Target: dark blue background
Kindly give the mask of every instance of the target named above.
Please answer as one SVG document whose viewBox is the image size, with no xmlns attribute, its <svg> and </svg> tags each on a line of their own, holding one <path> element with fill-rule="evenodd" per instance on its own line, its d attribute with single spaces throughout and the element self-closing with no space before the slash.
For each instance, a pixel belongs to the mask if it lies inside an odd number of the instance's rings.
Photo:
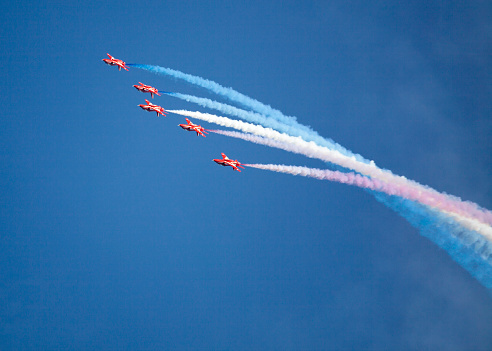
<svg viewBox="0 0 492 351">
<path fill-rule="evenodd" d="M 85 2 L 3 2 L 0 8 L 1 117 L 0 122 L 0 350 L 106 349 L 127 350 L 194 349 L 200 350 L 455 349 L 489 350 L 492 345 L 492 301 L 488 292 L 442 250 L 423 237 L 403 219 L 358 188 L 251 169 L 238 173 L 212 163 L 222 153 L 246 163 L 279 163 L 325 167 L 322 162 L 217 135 L 201 138 L 176 127 L 182 117 L 159 118 L 136 107 L 149 97 L 130 87 L 140 81 L 165 90 L 216 98 L 195 87 L 136 69 L 123 73 L 100 62 L 107 52 L 128 62 L 156 64 L 217 81 L 279 109 L 387 169 L 492 209 L 491 172 L 491 3 L 484 1 L 416 1 L 406 5 L 380 1 L 273 1 Z M 153 101 L 169 109 L 202 109 L 169 97 L 156 97 Z"/>
</svg>

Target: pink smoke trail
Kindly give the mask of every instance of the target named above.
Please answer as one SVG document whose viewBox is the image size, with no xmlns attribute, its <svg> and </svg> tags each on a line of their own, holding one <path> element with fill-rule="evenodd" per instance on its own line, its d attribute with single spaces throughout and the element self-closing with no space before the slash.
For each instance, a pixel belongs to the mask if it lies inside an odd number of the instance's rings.
<svg viewBox="0 0 492 351">
<path fill-rule="evenodd" d="M 376 179 L 372 179 L 365 176 L 353 173 L 345 173 L 337 171 L 326 170 L 303 167 L 271 164 L 244 164 L 244 166 L 294 175 L 297 175 L 314 178 L 321 180 L 326 180 L 333 181 L 349 185 L 354 185 L 359 187 L 376 191 L 383 192 L 389 195 L 399 196 L 440 210 L 445 213 L 454 217 L 460 222 L 470 228 L 479 232 L 492 242 L 492 228 L 479 222 L 458 216 L 454 215 L 452 208 L 446 204 L 441 203 L 437 207 L 434 199 L 428 195 L 404 186 L 391 184 Z"/>
<path fill-rule="evenodd" d="M 407 183 L 403 182 L 394 183 L 390 179 L 379 180 L 379 184 L 392 184 L 392 193 L 385 191 L 387 194 L 401 196 L 409 199 L 418 201 L 429 206 L 450 212 L 453 212 L 463 216 L 475 218 L 483 223 L 492 224 L 492 219 L 490 213 L 482 211 L 476 208 L 476 205 L 468 202 L 464 202 L 457 198 L 442 194 L 428 187 L 416 187 L 410 182 Z M 209 130 L 214 133 L 241 139 L 255 143 L 281 149 L 287 151 L 325 160 L 322 154 L 319 154 L 308 145 L 305 148 L 302 144 L 296 143 L 289 143 L 287 138 L 284 142 L 254 135 L 232 131 L 214 130 Z M 397 186 L 400 189 L 398 193 L 394 193 Z M 376 178 L 371 178 L 372 181 L 376 181 Z"/>
</svg>

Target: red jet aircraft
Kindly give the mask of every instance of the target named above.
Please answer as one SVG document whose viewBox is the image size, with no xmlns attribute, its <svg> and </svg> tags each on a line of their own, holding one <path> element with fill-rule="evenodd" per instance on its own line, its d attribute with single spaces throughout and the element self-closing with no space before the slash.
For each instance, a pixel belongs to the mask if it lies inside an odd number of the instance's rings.
<svg viewBox="0 0 492 351">
<path fill-rule="evenodd" d="M 143 104 L 139 104 L 138 106 L 147 111 L 151 112 L 153 111 L 157 113 L 157 117 L 160 114 L 164 116 L 165 116 L 166 112 L 163 107 L 150 103 L 146 98 L 145 100 L 147 103 L 147 105 Z"/>
<path fill-rule="evenodd" d="M 187 117 L 186 120 L 189 123 L 187 124 L 181 124 L 177 125 L 184 129 L 190 131 L 195 131 L 197 134 L 198 135 L 196 136 L 201 135 L 204 137 L 205 137 L 204 133 L 207 134 L 208 134 L 202 126 L 192 123 Z"/>
<path fill-rule="evenodd" d="M 125 65 L 125 62 L 122 61 L 113 57 L 108 53 L 107 56 L 108 54 L 109 59 L 102 59 L 106 64 L 110 65 L 114 65 L 118 66 L 118 68 L 121 72 L 121 68 L 126 69 L 124 70 L 128 71 L 128 69 Z"/>
<path fill-rule="evenodd" d="M 245 169 L 241 165 L 241 163 L 236 160 L 234 160 L 234 161 L 230 159 L 223 153 L 221 153 L 223 159 L 213 159 L 213 161 L 220 165 L 225 166 L 231 166 L 233 169 L 234 170 L 241 172 L 238 167 Z"/>
<path fill-rule="evenodd" d="M 133 85 L 136 89 L 144 93 L 148 92 L 150 93 L 152 98 L 154 97 L 154 94 L 161 96 L 162 95 L 158 93 L 158 89 L 155 88 L 151 86 L 143 84 L 144 83 L 139 82 L 140 85 Z"/>
</svg>

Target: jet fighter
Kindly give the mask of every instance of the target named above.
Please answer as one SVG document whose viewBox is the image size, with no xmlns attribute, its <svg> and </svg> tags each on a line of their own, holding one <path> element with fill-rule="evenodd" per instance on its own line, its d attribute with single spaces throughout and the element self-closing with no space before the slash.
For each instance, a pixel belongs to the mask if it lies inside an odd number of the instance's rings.
<svg viewBox="0 0 492 351">
<path fill-rule="evenodd" d="M 121 72 L 121 68 L 126 69 L 124 70 L 128 71 L 128 69 L 125 65 L 125 62 L 122 61 L 113 57 L 108 53 L 107 56 L 108 54 L 109 59 L 102 59 L 106 64 L 110 65 L 114 65 L 118 66 L 118 68 Z"/>
<path fill-rule="evenodd" d="M 148 103 L 146 105 L 144 104 L 139 104 L 138 106 L 147 111 L 151 112 L 153 111 L 157 113 L 157 117 L 160 114 L 164 116 L 165 116 L 166 112 L 163 107 L 151 103 L 146 99 L 144 100 Z"/>
<path fill-rule="evenodd" d="M 162 95 L 158 93 L 158 89 L 155 88 L 151 86 L 139 82 L 140 85 L 133 85 L 136 89 L 144 93 L 148 92 L 150 93 L 152 98 L 154 97 L 154 94 L 161 96 Z"/>
<path fill-rule="evenodd" d="M 213 161 L 220 165 L 225 166 L 231 166 L 233 169 L 234 170 L 241 172 L 238 167 L 245 169 L 241 165 L 241 163 L 236 160 L 234 160 L 234 161 L 230 159 L 223 153 L 221 153 L 223 159 L 213 159 Z"/>
<path fill-rule="evenodd" d="M 195 131 L 197 134 L 198 135 L 196 136 L 201 135 L 204 137 L 205 137 L 204 133 L 207 134 L 208 134 L 202 126 L 192 123 L 187 117 L 186 120 L 189 123 L 187 124 L 181 124 L 177 125 L 184 129 L 190 131 Z"/>
</svg>

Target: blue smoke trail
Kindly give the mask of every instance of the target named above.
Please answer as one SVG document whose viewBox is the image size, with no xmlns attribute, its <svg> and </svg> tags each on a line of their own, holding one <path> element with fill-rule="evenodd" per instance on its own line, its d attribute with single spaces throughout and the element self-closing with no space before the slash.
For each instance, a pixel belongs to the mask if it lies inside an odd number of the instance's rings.
<svg viewBox="0 0 492 351">
<path fill-rule="evenodd" d="M 228 98 L 232 101 L 238 102 L 244 106 L 249 107 L 264 115 L 278 120 L 283 123 L 288 123 L 296 120 L 297 118 L 283 115 L 280 111 L 276 110 L 269 106 L 238 92 L 231 88 L 226 88 L 215 82 L 210 80 L 184 73 L 180 71 L 153 65 L 139 64 L 135 64 L 131 63 L 126 65 L 149 71 L 158 74 L 171 76 L 175 78 L 181 79 L 187 82 L 204 88 L 214 93 Z"/>
<path fill-rule="evenodd" d="M 273 124 L 272 119 L 289 127 L 291 131 L 297 130 L 294 136 L 302 136 L 308 138 L 307 141 L 322 140 L 323 145 L 338 151 L 347 156 L 354 156 L 359 162 L 369 163 L 370 161 L 365 159 L 361 156 L 353 153 L 331 140 L 324 139 L 316 132 L 310 128 L 299 123 L 295 117 L 290 116 L 286 116 L 280 111 L 238 92 L 231 88 L 224 87 L 213 81 L 202 78 L 171 69 L 158 66 L 132 63 L 126 65 L 149 71 L 158 74 L 166 75 L 183 80 L 187 82 L 204 88 L 212 92 L 227 98 L 232 101 L 236 102 L 259 113 L 252 115 L 242 114 L 243 117 L 233 114 L 239 118 L 256 118 L 255 122 L 276 130 L 276 128 L 265 125 L 268 123 Z M 221 111 L 229 110 L 234 113 L 239 111 L 248 112 L 228 105 L 222 104 L 209 99 L 204 99 L 182 94 L 172 93 L 170 95 L 211 108 Z"/>
<path fill-rule="evenodd" d="M 492 290 L 492 243 L 474 231 L 467 229 L 455 222 L 452 218 L 445 215 L 424 205 L 402 198 L 372 191 L 368 191 L 374 195 L 377 200 L 393 210 L 409 221 L 411 225 L 420 230 L 421 235 L 427 238 L 443 249 L 459 264 L 464 268 L 483 285 L 487 288 Z"/>
</svg>

